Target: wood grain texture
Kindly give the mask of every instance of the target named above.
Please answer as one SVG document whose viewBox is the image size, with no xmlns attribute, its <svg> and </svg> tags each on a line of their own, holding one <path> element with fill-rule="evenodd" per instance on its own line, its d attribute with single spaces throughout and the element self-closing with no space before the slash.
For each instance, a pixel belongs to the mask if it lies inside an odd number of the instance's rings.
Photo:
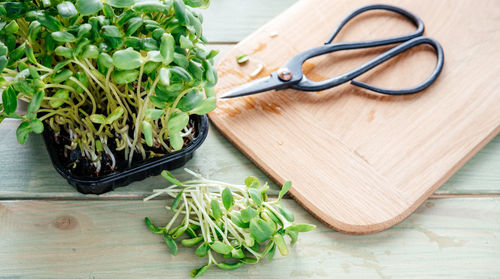
<svg viewBox="0 0 500 279">
<path fill-rule="evenodd" d="M 160 177 L 151 177 L 147 179 L 99 196 L 80 194 L 61 177 L 55 170 L 45 149 L 42 138 L 38 136 L 31 137 L 27 144 L 22 146 L 17 143 L 15 136 L 15 128 L 17 123 L 13 121 L 8 121 L 0 125 L 0 199 L 32 199 L 53 198 L 100 199 L 140 199 L 150 194 L 153 189 L 165 187 L 165 180 Z M 271 185 L 270 194 L 276 196 L 280 188 L 227 140 L 220 133 L 215 127 L 211 126 L 208 137 L 200 149 L 196 151 L 192 160 L 187 163 L 186 167 L 199 172 L 206 176 L 233 183 L 242 183 L 242 179 L 248 176 L 256 176 L 262 181 L 268 181 Z M 497 136 L 440 188 L 436 192 L 436 194 L 500 194 L 500 136 Z M 177 176 L 183 179 L 188 177 L 181 168 L 172 172 Z"/>
<path fill-rule="evenodd" d="M 295 213 L 298 222 L 306 222 L 318 225 L 316 231 L 300 234 L 298 242 L 287 257 L 278 256 L 272 261 L 257 265 L 249 265 L 235 271 L 221 271 L 213 267 L 203 278 L 330 278 L 412 278 L 436 278 L 442 276 L 449 278 L 497 278 L 500 273 L 500 240 L 500 199 L 488 199 L 474 198 L 433 200 L 427 202 L 409 218 L 395 227 L 380 233 L 362 236 L 351 236 L 332 231 L 309 215 L 292 200 L 285 201 L 285 205 Z M 205 260 L 195 257 L 193 248 L 181 248 L 176 258 L 169 254 L 161 236 L 150 233 L 143 223 L 143 217 L 149 216 L 158 224 L 166 223 L 171 214 L 163 209 L 165 201 L 142 202 L 138 201 L 75 201 L 71 202 L 43 201 L 0 202 L 0 278 L 97 278 L 186 278 L 191 269 L 203 264 Z"/>
<path fill-rule="evenodd" d="M 500 81 L 498 77 L 500 66 L 492 61 L 500 59 L 500 55 L 496 50 L 500 42 L 500 33 L 496 32 L 500 23 L 500 9 L 496 1 L 483 1 L 479 4 L 470 1 L 450 2 L 382 1 L 403 7 L 420 16 L 426 24 L 426 34 L 440 41 L 445 50 L 445 66 L 439 79 L 423 93 L 411 96 L 378 96 L 348 85 L 338 87 L 315 94 L 289 90 L 278 93 L 270 92 L 248 97 L 219 101 L 217 110 L 209 115 L 216 126 L 246 154 L 278 183 L 291 179 L 297 185 L 291 193 L 309 211 L 335 229 L 352 233 L 369 233 L 387 228 L 401 221 L 448 179 L 474 154 L 500 131 Z M 288 59 L 299 52 L 322 44 L 336 24 L 353 9 L 372 2 L 363 0 L 351 1 L 308 0 L 300 2 L 238 44 L 218 64 L 220 78 L 217 87 L 219 93 L 250 80 L 249 75 L 260 63 L 266 67 L 259 77 L 263 77 L 285 64 Z M 362 76 L 361 80 L 383 87 L 402 88 L 418 83 L 429 75 L 435 64 L 434 54 L 426 47 L 418 47 L 386 63 L 374 72 Z M 342 41 L 376 38 L 408 32 L 413 28 L 399 17 L 374 12 L 353 21 L 336 39 Z M 379 53 L 381 49 L 354 51 L 348 54 L 334 53 L 305 62 L 304 71 L 313 79 L 323 79 L 353 68 Z M 239 66 L 233 58 L 242 53 L 251 54 L 252 58 L 246 66 Z M 464 21 L 460 14 L 467 14 L 471 21 Z M 279 30 L 279 36 L 272 38 L 268 35 Z"/>
</svg>

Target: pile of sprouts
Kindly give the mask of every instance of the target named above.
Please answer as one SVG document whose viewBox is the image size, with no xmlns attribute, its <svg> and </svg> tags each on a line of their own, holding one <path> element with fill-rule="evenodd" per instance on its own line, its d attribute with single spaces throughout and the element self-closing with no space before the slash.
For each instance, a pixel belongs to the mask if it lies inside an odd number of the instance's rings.
<svg viewBox="0 0 500 279">
<path fill-rule="evenodd" d="M 192 270 L 191 277 L 197 277 L 203 274 L 212 266 L 227 270 L 237 269 L 245 264 L 255 264 L 266 258 L 272 260 L 277 249 L 283 257 L 289 254 L 288 244 L 285 238 L 289 238 L 289 242 L 292 246 L 297 240 L 299 232 L 306 232 L 315 229 L 315 225 L 305 224 L 296 224 L 293 213 L 281 204 L 281 200 L 291 187 L 291 182 L 285 182 L 276 200 L 270 200 L 267 194 L 269 187 L 267 183 L 261 185 L 256 177 L 246 177 L 244 185 L 236 185 L 219 181 L 207 179 L 188 169 L 184 169 L 195 178 L 180 183 L 169 171 L 162 171 L 162 176 L 173 184 L 169 188 L 154 190 L 154 194 L 146 198 L 146 201 L 164 194 L 173 198 L 172 205 L 166 207 L 175 213 L 165 226 L 158 227 L 152 223 L 149 218 L 145 218 L 145 223 L 153 233 L 162 234 L 169 251 L 175 256 L 178 251 L 177 239 L 183 247 L 196 247 L 195 254 L 200 257 L 207 257 L 207 264 Z"/>
<path fill-rule="evenodd" d="M 179 150 L 196 135 L 191 115 L 203 115 L 215 109 L 216 103 L 214 87 L 217 81 L 213 58 L 218 52 L 207 48 L 205 39 L 202 35 L 202 16 L 196 8 L 207 8 L 209 0 L 74 0 L 70 1 L 54 0 L 0 1 L 0 89 L 2 96 L 0 107 L 0 122 L 7 117 L 23 120 L 16 131 L 19 143 L 25 143 L 30 133 L 41 133 L 46 129 L 51 129 L 57 142 L 63 144 L 69 157 L 78 158 L 72 164 L 74 168 L 78 166 L 78 160 L 86 160 L 97 176 L 105 164 L 111 171 L 117 168 L 117 154 L 130 165 L 136 160 L 142 160 Z M 26 113 L 18 113 L 17 108 L 20 100 L 29 103 Z"/>
</svg>

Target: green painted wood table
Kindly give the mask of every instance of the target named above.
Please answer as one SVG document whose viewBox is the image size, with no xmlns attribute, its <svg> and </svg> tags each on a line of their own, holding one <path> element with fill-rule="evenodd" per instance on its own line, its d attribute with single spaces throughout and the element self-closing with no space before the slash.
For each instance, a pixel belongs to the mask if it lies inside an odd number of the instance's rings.
<svg viewBox="0 0 500 279">
<path fill-rule="evenodd" d="M 100 196 L 79 194 L 58 175 L 51 164 L 41 137 L 32 137 L 24 147 L 17 144 L 15 135 L 16 121 L 7 119 L 0 126 L 0 278 L 186 278 L 193 267 L 202 265 L 204 260 L 196 257 L 191 249 L 181 249 L 177 256 L 170 255 L 161 238 L 149 232 L 144 225 L 143 218 L 149 216 L 157 223 L 166 222 L 170 215 L 164 208 L 167 200 L 141 201 L 154 189 L 168 186 L 161 177 L 152 177 Z M 213 268 L 203 278 L 436 278 L 500 278 L 500 135 L 476 155 L 411 216 L 391 229 L 371 235 L 355 236 L 338 233 L 321 224 L 291 199 L 285 200 L 285 205 L 294 211 L 299 222 L 313 223 L 319 227 L 314 231 L 302 234 L 288 257 L 277 256 L 273 261 L 257 265 L 248 265 L 234 271 L 223 271 Z M 224 51 L 292 4 L 295 0 L 254 0 L 250 1 L 216 0 L 205 14 L 205 31 L 213 46 Z M 186 166 L 209 177 L 240 184 L 247 175 L 254 175 L 264 180 L 270 180 L 224 138 L 215 128 L 211 127 L 208 139 Z M 176 170 L 174 174 L 186 179 L 182 170 Z M 279 188 L 272 183 L 272 194 L 276 195 Z"/>
</svg>

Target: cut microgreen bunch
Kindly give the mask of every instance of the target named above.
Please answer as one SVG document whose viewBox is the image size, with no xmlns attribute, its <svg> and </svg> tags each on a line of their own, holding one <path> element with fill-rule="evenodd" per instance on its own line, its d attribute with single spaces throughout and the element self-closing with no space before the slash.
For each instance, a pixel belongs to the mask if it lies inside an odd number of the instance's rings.
<svg viewBox="0 0 500 279">
<path fill-rule="evenodd" d="M 254 177 L 245 178 L 245 185 L 236 185 L 204 178 L 200 175 L 186 169 L 185 170 L 196 178 L 181 182 L 166 170 L 161 175 L 174 185 L 167 188 L 153 191 L 156 193 L 144 199 L 146 201 L 161 195 L 167 195 L 174 198 L 172 205 L 166 208 L 174 212 L 173 217 L 164 228 L 153 225 L 149 218 L 145 218 L 146 225 L 153 233 L 162 234 L 169 250 L 174 255 L 178 253 L 177 239 L 184 235 L 188 236 L 180 241 L 181 245 L 187 247 L 196 246 L 195 254 L 200 257 L 208 257 L 207 264 L 199 268 L 195 268 L 191 273 L 191 277 L 196 277 L 207 271 L 211 265 L 215 265 L 221 269 L 230 270 L 238 268 L 244 264 L 255 264 L 265 258 L 272 259 L 277 248 L 284 257 L 290 252 L 285 237 L 289 238 L 291 246 L 297 241 L 298 233 L 313 230 L 316 226 L 307 224 L 296 224 L 292 212 L 279 203 L 291 186 L 291 182 L 285 182 L 276 200 L 269 200 L 266 192 L 269 188 L 268 184 L 261 185 L 258 179 Z"/>
<path fill-rule="evenodd" d="M 208 49 L 202 33 L 202 15 L 196 8 L 206 8 L 210 0 L 28 0 L 16 1 L 0 1 L 0 89 L 3 103 L 0 107 L 0 122 L 7 117 L 21 119 L 21 123 L 17 130 L 17 138 L 20 143 L 25 143 L 31 132 L 40 133 L 49 126 L 56 136 L 65 139 L 65 148 L 88 160 L 98 174 L 102 162 L 112 162 L 111 171 L 116 166 L 115 154 L 122 153 L 130 166 L 136 153 L 144 159 L 180 149 L 194 137 L 194 131 L 189 121 L 191 114 L 203 115 L 215 109 L 216 101 L 213 86 L 218 82 L 213 59 L 218 52 Z M 28 102 L 27 112 L 23 116 L 16 112 L 20 100 Z"/>
</svg>

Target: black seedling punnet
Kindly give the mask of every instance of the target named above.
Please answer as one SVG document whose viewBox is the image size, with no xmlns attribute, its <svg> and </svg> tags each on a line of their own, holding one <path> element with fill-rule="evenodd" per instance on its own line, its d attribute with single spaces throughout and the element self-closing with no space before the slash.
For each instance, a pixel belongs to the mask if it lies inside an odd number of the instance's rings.
<svg viewBox="0 0 500 279">
<path fill-rule="evenodd" d="M 79 176 L 73 174 L 64 166 L 59 157 L 56 149 L 60 147 L 55 141 L 53 133 L 49 129 L 45 129 L 43 136 L 46 146 L 52 162 L 57 172 L 61 175 L 80 192 L 84 194 L 100 194 L 114 190 L 115 188 L 125 186 L 135 181 L 139 181 L 151 176 L 159 175 L 164 170 L 172 170 L 181 167 L 192 158 L 195 150 L 200 147 L 206 138 L 209 128 L 207 115 L 191 115 L 194 122 L 196 132 L 196 137 L 186 146 L 180 150 L 166 155 L 159 158 L 153 158 L 134 164 L 132 167 L 119 169 L 113 173 L 99 177 Z"/>
</svg>

